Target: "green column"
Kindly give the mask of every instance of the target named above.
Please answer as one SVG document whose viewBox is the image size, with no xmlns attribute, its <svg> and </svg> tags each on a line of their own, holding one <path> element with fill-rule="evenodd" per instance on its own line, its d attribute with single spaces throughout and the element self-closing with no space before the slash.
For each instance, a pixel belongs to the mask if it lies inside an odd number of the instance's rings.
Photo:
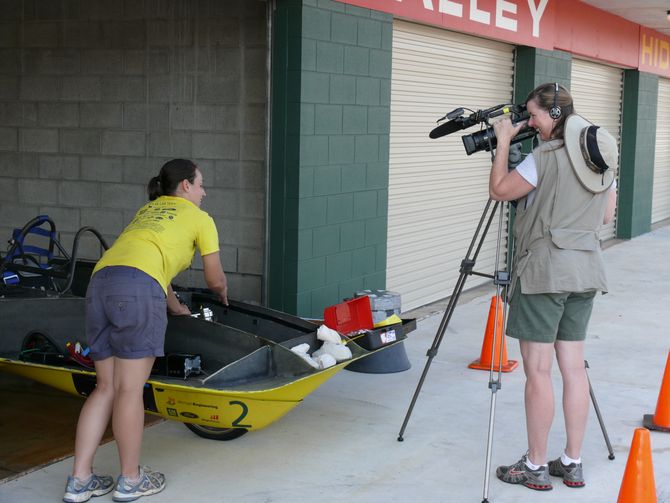
<svg viewBox="0 0 670 503">
<path fill-rule="evenodd" d="M 277 2 L 273 23 L 272 64 L 272 89 L 270 173 L 269 222 L 268 293 L 268 303 L 270 307 L 292 313 L 296 313 L 298 228 L 297 223 L 299 183 L 299 152 L 301 60 L 302 0 L 282 0 Z"/>
<path fill-rule="evenodd" d="M 656 128 L 658 88 L 658 76 L 633 70 L 624 70 L 624 88 L 619 183 L 619 194 L 616 237 L 628 239 L 647 232 L 651 231 L 651 214 Z"/>
<path fill-rule="evenodd" d="M 271 307 L 303 316 L 321 317 L 325 306 L 337 303 L 362 288 L 385 288 L 386 260 L 392 23 L 390 15 L 329 0 L 278 0 L 274 23 L 271 146 L 268 302 Z"/>
<path fill-rule="evenodd" d="M 515 86 L 514 91 L 515 103 L 523 102 L 528 94 L 538 85 L 548 82 L 557 82 L 569 89 L 571 81 L 571 69 L 572 57 L 570 53 L 559 51 L 551 51 L 525 46 L 516 47 L 515 69 Z"/>
</svg>

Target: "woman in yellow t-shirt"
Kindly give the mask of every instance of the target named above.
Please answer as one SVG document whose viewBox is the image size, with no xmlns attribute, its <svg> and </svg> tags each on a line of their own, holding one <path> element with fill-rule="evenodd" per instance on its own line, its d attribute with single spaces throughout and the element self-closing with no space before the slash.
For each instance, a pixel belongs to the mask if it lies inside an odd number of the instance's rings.
<svg viewBox="0 0 670 503">
<path fill-rule="evenodd" d="M 220 261 L 217 229 L 211 217 L 199 208 L 205 193 L 202 174 L 191 160 L 175 159 L 165 163 L 158 175 L 150 180 L 147 189 L 150 201 L 139 210 L 131 222 L 96 265 L 87 292 L 86 315 L 86 329 L 90 352 L 96 368 L 97 385 L 84 404 L 78 421 L 73 472 L 67 479 L 64 502 L 81 502 L 108 493 L 115 487 L 114 501 L 128 501 L 159 492 L 165 488 L 165 475 L 139 465 L 144 420 L 143 387 L 150 374 L 155 358 L 164 355 L 164 339 L 168 312 L 173 315 L 190 315 L 190 310 L 179 302 L 170 285 L 171 280 L 190 265 L 197 247 L 202 257 L 206 284 L 227 306 L 227 280 Z M 116 484 L 111 476 L 97 475 L 92 472 L 93 459 L 110 418 L 120 458 L 121 472 Z"/>
</svg>

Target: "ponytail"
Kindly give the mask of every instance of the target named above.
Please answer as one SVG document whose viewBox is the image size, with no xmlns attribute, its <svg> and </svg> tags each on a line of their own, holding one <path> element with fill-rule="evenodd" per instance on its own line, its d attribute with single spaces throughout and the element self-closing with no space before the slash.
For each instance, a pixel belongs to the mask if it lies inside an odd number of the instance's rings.
<svg viewBox="0 0 670 503">
<path fill-rule="evenodd" d="M 168 195 L 174 195 L 180 183 L 185 179 L 194 184 L 197 167 L 193 161 L 182 159 L 173 159 L 163 165 L 158 176 L 153 177 L 148 183 L 147 188 L 147 192 L 151 202 L 161 196 Z"/>
<path fill-rule="evenodd" d="M 164 195 L 160 182 L 159 176 L 155 176 L 150 179 L 147 186 L 147 191 L 150 201 L 152 201 L 163 195 Z"/>
</svg>

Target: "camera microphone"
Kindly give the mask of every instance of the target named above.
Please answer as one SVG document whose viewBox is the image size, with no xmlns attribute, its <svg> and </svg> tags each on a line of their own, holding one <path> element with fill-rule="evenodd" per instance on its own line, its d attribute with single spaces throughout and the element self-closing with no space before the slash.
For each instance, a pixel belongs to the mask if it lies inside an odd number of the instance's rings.
<svg viewBox="0 0 670 503">
<path fill-rule="evenodd" d="M 464 129 L 462 125 L 462 118 L 457 118 L 459 119 L 450 120 L 440 125 L 435 128 L 428 134 L 431 139 L 436 139 L 441 137 L 455 132 Z"/>
<path fill-rule="evenodd" d="M 436 139 L 441 137 L 470 127 L 488 119 L 509 113 L 519 113 L 525 110 L 525 106 L 511 105 L 498 105 L 484 110 L 479 110 L 466 117 L 461 116 L 465 110 L 461 107 L 449 112 L 444 118 L 451 119 L 433 129 L 429 134 L 430 139 Z"/>
<path fill-rule="evenodd" d="M 445 116 L 438 120 L 438 122 L 445 119 L 448 119 L 448 121 L 436 127 L 429 133 L 429 137 L 432 139 L 440 138 L 441 137 L 463 129 L 465 128 L 464 122 L 466 119 L 462 116 L 465 108 L 459 107 L 446 114 Z"/>
</svg>

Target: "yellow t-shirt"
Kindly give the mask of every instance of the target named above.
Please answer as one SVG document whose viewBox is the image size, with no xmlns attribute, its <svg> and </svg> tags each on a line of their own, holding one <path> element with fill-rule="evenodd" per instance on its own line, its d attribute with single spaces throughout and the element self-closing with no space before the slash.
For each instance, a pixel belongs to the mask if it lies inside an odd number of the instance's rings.
<svg viewBox="0 0 670 503">
<path fill-rule="evenodd" d="M 140 208 L 131 222 L 108 250 L 103 255 L 96 265 L 93 273 L 107 266 L 127 266 L 137 268 L 157 280 L 166 292 L 170 281 L 180 272 L 190 266 L 196 247 L 202 256 L 219 251 L 218 234 L 214 221 L 208 214 L 186 199 L 172 196 L 162 196 Z"/>
</svg>

